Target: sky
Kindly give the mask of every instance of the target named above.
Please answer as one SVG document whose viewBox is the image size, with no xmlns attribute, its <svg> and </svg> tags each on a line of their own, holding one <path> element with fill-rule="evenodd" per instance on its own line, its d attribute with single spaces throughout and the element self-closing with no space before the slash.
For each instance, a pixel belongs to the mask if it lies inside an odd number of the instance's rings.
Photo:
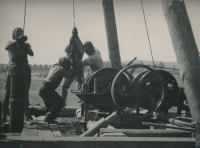
<svg viewBox="0 0 200 148">
<path fill-rule="evenodd" d="M 29 64 L 52 64 L 57 62 L 58 58 L 65 55 L 64 49 L 69 42 L 74 23 L 73 20 L 73 0 L 27 0 L 26 14 L 25 29 L 25 33 L 28 37 L 28 41 L 31 45 L 34 52 L 34 57 L 29 57 Z M 123 61 L 132 60 L 135 56 L 139 60 L 146 60 L 151 61 L 150 49 L 141 5 L 141 0 L 113 0 L 114 4 L 115 15 L 121 59 Z M 91 41 L 95 47 L 99 50 L 104 61 L 109 60 L 105 27 L 105 24 L 103 14 L 102 0 L 74 0 L 75 4 L 75 25 L 78 30 L 80 39 L 84 42 L 87 41 Z M 162 8 L 161 4 L 161 0 L 143 0 L 144 9 L 150 41 L 154 59 L 156 61 L 163 61 L 176 62 L 176 58 Z M 23 27 L 24 19 L 24 8 L 25 0 L 0 0 L 0 63 L 8 63 L 8 54 L 5 48 L 5 44 L 12 39 L 12 31 L 17 27 Z M 186 7 L 196 42 L 198 49 L 200 49 L 200 33 L 199 29 L 200 25 L 200 0 L 185 0 Z M 83 58 L 88 58 L 85 54 Z"/>
</svg>

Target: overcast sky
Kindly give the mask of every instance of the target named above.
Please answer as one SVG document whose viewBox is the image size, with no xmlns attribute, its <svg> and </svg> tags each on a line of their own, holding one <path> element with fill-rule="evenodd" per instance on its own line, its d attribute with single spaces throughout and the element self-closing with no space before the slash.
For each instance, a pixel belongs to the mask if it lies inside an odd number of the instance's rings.
<svg viewBox="0 0 200 148">
<path fill-rule="evenodd" d="M 65 55 L 64 50 L 70 39 L 73 26 L 73 0 L 27 0 L 27 8 L 25 33 L 28 37 L 28 42 L 30 43 L 35 54 L 34 57 L 29 57 L 29 64 L 52 64 L 56 62 L 58 58 Z M 150 50 L 141 6 L 141 0 L 114 0 L 114 5 L 118 36 L 121 57 L 121 61 L 130 60 L 136 57 L 140 60 L 151 60 Z M 88 40 L 92 42 L 97 49 L 101 52 L 103 60 L 108 60 L 108 55 L 106 35 L 103 14 L 102 0 L 75 0 L 75 6 L 76 26 L 78 29 L 80 38 L 84 42 Z M 169 34 L 166 22 L 164 16 L 160 0 L 143 0 L 144 9 L 154 58 L 155 61 L 176 61 L 176 59 Z M 14 28 L 19 27 L 23 27 L 24 11 L 24 4 L 25 0 L 0 0 L 0 59 L 0 63 L 8 63 L 8 58 L 7 51 L 4 50 L 5 44 L 10 40 L 12 40 L 11 35 Z M 187 10 L 197 45 L 200 50 L 200 0 L 185 0 Z M 84 56 L 85 59 L 88 56 Z"/>
</svg>

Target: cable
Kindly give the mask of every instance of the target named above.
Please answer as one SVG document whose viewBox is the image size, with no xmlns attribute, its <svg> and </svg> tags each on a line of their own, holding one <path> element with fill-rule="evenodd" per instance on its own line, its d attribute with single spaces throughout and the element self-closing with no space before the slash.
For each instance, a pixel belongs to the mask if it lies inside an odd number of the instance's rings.
<svg viewBox="0 0 200 148">
<path fill-rule="evenodd" d="M 74 26 L 75 28 L 75 11 L 74 0 L 73 1 L 73 16 Z"/>
<path fill-rule="evenodd" d="M 26 14 L 26 4 L 27 0 L 25 0 L 25 4 L 24 15 L 24 19 L 23 30 L 23 34 L 25 31 L 25 26 Z"/>
<path fill-rule="evenodd" d="M 148 30 L 146 22 L 145 14 L 144 11 L 143 4 L 142 0 L 141 0 L 141 4 L 143 12 L 144 19 L 146 28 L 147 35 L 150 48 L 151 55 L 154 69 L 155 69 L 155 66 L 152 52 L 150 41 Z"/>
</svg>

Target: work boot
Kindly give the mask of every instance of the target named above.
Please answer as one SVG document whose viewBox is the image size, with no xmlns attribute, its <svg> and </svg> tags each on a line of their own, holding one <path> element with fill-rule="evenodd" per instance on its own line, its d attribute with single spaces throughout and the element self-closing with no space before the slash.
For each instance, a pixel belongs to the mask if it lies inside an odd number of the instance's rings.
<svg viewBox="0 0 200 148">
<path fill-rule="evenodd" d="M 29 109 L 29 113 L 30 115 L 34 115 L 36 117 L 42 116 L 46 114 L 48 110 L 49 109 L 43 108 L 44 109 L 39 109 L 32 107 L 30 108 Z"/>
<path fill-rule="evenodd" d="M 30 118 L 25 117 L 24 120 L 24 124 L 28 125 L 32 125 L 34 123 L 32 123 Z"/>
<path fill-rule="evenodd" d="M 7 119 L 5 118 L 1 118 L 1 125 L 2 125 L 7 122 Z"/>
<path fill-rule="evenodd" d="M 44 121 L 49 123 L 50 124 L 57 124 L 58 122 L 51 118 L 47 117 L 45 117 Z"/>
</svg>

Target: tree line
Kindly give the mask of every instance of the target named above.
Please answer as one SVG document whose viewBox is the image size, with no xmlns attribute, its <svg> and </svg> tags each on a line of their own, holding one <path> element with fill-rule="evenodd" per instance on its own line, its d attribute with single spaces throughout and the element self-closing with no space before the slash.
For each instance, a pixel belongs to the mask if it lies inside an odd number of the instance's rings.
<svg viewBox="0 0 200 148">
<path fill-rule="evenodd" d="M 30 64 L 31 69 L 34 70 L 49 70 L 51 67 L 51 65 L 43 64 L 45 65 L 39 64 Z M 7 69 L 6 66 L 7 68 L 6 64 L 0 64 L 0 72 L 6 72 Z M 160 62 L 157 64 L 154 65 L 158 67 L 162 67 L 164 68 L 165 66 L 164 62 Z M 110 67 L 110 62 L 108 61 L 104 61 L 104 65 L 105 69 L 106 67 Z M 89 72 L 90 71 L 91 71 L 89 66 L 88 66 L 84 68 L 84 70 Z M 141 61 L 139 62 L 133 62 L 136 64 L 140 64 L 144 65 L 145 64 Z M 123 68 L 127 63 L 123 62 L 122 63 Z M 169 68 L 176 69 L 175 65 Z M 148 64 L 149 66 L 151 65 L 149 64 Z"/>
</svg>

